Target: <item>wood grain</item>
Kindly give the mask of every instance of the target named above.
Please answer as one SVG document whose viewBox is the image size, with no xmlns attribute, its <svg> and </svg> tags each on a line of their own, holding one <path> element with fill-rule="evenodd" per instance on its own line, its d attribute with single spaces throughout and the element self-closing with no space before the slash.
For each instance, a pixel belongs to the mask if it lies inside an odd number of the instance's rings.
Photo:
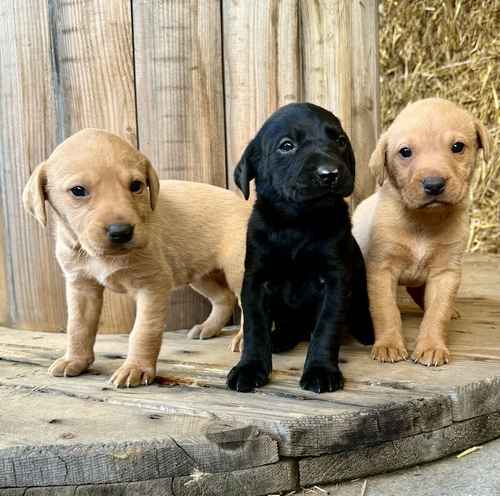
<svg viewBox="0 0 500 496">
<path fill-rule="evenodd" d="M 355 188 L 352 198 L 354 208 L 361 201 L 375 191 L 375 179 L 368 169 L 368 162 L 380 133 L 379 82 L 378 56 L 378 0 L 352 0 L 352 80 L 351 139 L 354 149 L 357 163 Z"/>
<path fill-rule="evenodd" d="M 352 120 L 351 111 L 353 100 L 352 43 L 352 0 L 339 0 L 334 2 L 327 0 L 320 0 L 312 2 L 303 0 L 300 4 L 300 10 L 302 30 L 302 62 L 304 82 L 304 100 L 324 107 L 331 111 L 339 117 L 346 132 L 350 137 L 352 130 Z"/>
<path fill-rule="evenodd" d="M 78 130 L 87 127 L 103 128 L 122 136 L 136 146 L 137 138 L 135 103 L 131 9 L 129 3 L 116 0 L 103 2 L 99 0 L 78 1 L 72 0 L 51 0 L 49 12 L 53 60 L 53 80 L 57 119 L 56 123 L 57 139 L 61 141 Z M 104 306 L 100 324 L 100 331 L 125 332 L 131 328 L 134 316 L 134 305 L 128 297 L 105 291 Z"/>
<path fill-rule="evenodd" d="M 140 148 L 152 161 L 162 178 L 203 182 L 225 187 L 227 183 L 225 163 L 224 112 L 222 74 L 222 44 L 220 3 L 216 0 L 196 0 L 171 2 L 159 1 L 134 0 L 133 8 L 138 123 Z M 176 290 L 171 299 L 171 313 L 167 324 L 168 329 L 188 328 L 202 321 L 208 314 L 209 306 L 205 299 L 189 289 Z"/>
<path fill-rule="evenodd" d="M 5 254 L 6 235 L 4 223 L 4 219 L 2 214 L 3 210 L 3 204 L 1 194 L 0 196 L 0 214 L 0 325 L 12 325 L 10 318 L 8 294 L 7 281 L 7 268 Z"/>
<path fill-rule="evenodd" d="M 29 329 L 61 330 L 65 324 L 64 284 L 54 256 L 54 244 L 49 231 L 45 232 L 24 212 L 21 200 L 22 191 L 33 169 L 48 156 L 56 144 L 56 120 L 51 72 L 52 68 L 49 10 L 46 3 L 42 5 L 34 0 L 23 2 L 5 1 L 0 3 L 0 96 L 1 120 L 0 145 L 1 162 L 0 167 L 0 201 L 3 230 L 3 245 L 5 261 L 2 287 L 9 293 L 7 298 L 2 298 L 2 307 L 8 303 L 11 324 L 17 327 Z"/>
<path fill-rule="evenodd" d="M 223 0 L 224 60 L 225 102 L 226 113 L 228 172 L 229 185 L 234 190 L 233 171 L 245 147 L 270 114 L 279 107 L 287 103 L 302 100 L 301 82 L 299 16 L 299 0 L 259 1 Z"/>
<path fill-rule="evenodd" d="M 318 395 L 300 389 L 298 385 L 303 366 L 306 347 L 305 342 L 290 352 L 273 356 L 274 369 L 271 382 L 252 395 L 235 394 L 225 388 L 225 376 L 238 357 L 226 349 L 233 333 L 205 342 L 188 340 L 183 330 L 165 334 L 166 345 L 160 353 L 158 365 L 158 384 L 130 391 L 117 390 L 104 386 L 106 380 L 126 356 L 128 338 L 123 335 L 104 335 L 97 338 L 96 361 L 92 368 L 92 373 L 73 380 L 46 377 L 46 368 L 64 347 L 65 335 L 32 333 L 28 337 L 21 331 L 0 330 L 0 384 L 29 391 L 40 388 L 44 391 L 97 402 L 205 418 L 214 417 L 231 424 L 236 421 L 255 426 L 279 440 L 281 456 L 310 456 L 337 452 L 443 429 L 455 423 L 498 412 L 500 393 L 500 343 L 494 329 L 498 328 L 500 297 L 500 276 L 490 268 L 498 264 L 498 257 L 469 256 L 466 260 L 464 271 L 464 285 L 459 294 L 459 305 L 463 318 L 451 322 L 449 336 L 452 362 L 444 368 L 423 367 L 409 362 L 383 365 L 371 359 L 367 348 L 349 341 L 341 349 L 342 369 L 347 382 L 343 391 Z M 422 312 L 402 302 L 405 335 L 409 348 L 413 348 Z"/>
<path fill-rule="evenodd" d="M 260 467 L 238 470 L 230 472 L 193 474 L 189 476 L 155 479 L 147 481 L 128 482 L 111 484 L 93 484 L 77 486 L 59 486 L 0 490 L 1 496 L 138 496 L 210 496 L 221 495 L 256 496 L 293 490 L 297 485 L 297 477 L 296 464 L 292 461 L 284 461 Z"/>
</svg>

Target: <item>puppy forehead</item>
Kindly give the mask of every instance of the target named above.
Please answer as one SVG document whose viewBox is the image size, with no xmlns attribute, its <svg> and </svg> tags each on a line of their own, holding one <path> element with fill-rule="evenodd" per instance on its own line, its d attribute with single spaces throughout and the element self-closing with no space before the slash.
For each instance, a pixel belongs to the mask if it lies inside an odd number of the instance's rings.
<svg viewBox="0 0 500 496">
<path fill-rule="evenodd" d="M 134 169 L 145 169 L 145 156 L 123 139 L 107 131 L 95 129 L 85 129 L 71 136 L 58 146 L 47 160 L 52 169 L 56 170 L 60 173 L 72 170 L 76 171 L 84 169 L 88 170 L 105 168 Z"/>
<path fill-rule="evenodd" d="M 307 103 L 288 104 L 278 110 L 267 120 L 262 129 L 263 136 L 274 138 L 280 135 L 285 135 L 288 133 L 309 133 L 321 131 L 327 125 L 339 131 L 343 131 L 341 125 L 337 117 L 327 110 L 315 105 Z"/>
<path fill-rule="evenodd" d="M 454 138 L 452 136 L 474 139 L 476 131 L 473 118 L 469 112 L 455 104 L 446 100 L 435 98 L 421 100 L 409 105 L 397 116 L 390 128 L 389 138 L 391 143 L 396 145 L 398 141 L 410 138 L 417 140 L 426 140 L 435 141 L 440 140 L 444 137 Z"/>
</svg>

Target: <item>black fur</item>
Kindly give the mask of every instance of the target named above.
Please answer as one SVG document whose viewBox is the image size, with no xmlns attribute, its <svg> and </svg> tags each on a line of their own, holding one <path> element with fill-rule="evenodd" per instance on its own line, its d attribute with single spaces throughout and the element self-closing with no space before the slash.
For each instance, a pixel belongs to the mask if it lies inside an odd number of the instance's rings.
<svg viewBox="0 0 500 496">
<path fill-rule="evenodd" d="M 359 248 L 352 235 L 348 209 L 343 197 L 350 195 L 354 186 L 355 164 L 351 145 L 337 117 L 320 107 L 305 103 L 284 106 L 269 118 L 246 149 L 235 171 L 235 180 L 245 197 L 249 197 L 250 181 L 255 178 L 257 197 L 248 226 L 244 281 L 241 295 L 244 317 L 244 349 L 240 361 L 229 373 L 227 382 L 230 389 L 247 392 L 267 383 L 272 369 L 272 353 L 292 349 L 297 343 L 310 337 L 310 343 L 300 384 L 302 388 L 316 392 L 333 391 L 343 387 L 343 378 L 338 365 L 338 356 L 342 332 L 348 331 L 364 344 L 372 344 L 374 340 L 373 327 L 369 311 L 364 262 Z"/>
</svg>

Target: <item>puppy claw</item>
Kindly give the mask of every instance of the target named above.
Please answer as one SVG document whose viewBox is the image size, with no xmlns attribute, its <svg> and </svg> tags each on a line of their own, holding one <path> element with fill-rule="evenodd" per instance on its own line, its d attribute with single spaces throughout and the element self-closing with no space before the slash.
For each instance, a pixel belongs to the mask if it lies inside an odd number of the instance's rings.
<svg viewBox="0 0 500 496">
<path fill-rule="evenodd" d="M 461 315 L 457 308 L 453 308 L 452 311 L 451 318 L 452 320 L 456 320 L 461 318 Z"/>
<path fill-rule="evenodd" d="M 375 360 L 382 362 L 389 362 L 393 363 L 401 361 L 405 361 L 408 357 L 408 353 L 403 345 L 394 345 L 389 346 L 385 345 L 374 345 L 371 356 Z"/>
<path fill-rule="evenodd" d="M 190 331 L 188 332 L 187 337 L 191 339 L 207 339 L 218 336 L 221 332 L 221 328 L 217 328 L 204 323 L 198 324 L 192 327 Z"/>
<path fill-rule="evenodd" d="M 112 376 L 108 382 L 119 388 L 128 388 L 151 384 L 156 376 L 156 372 L 153 366 L 142 366 L 135 364 L 128 364 L 125 362 Z"/>
<path fill-rule="evenodd" d="M 81 374 L 87 370 L 92 361 L 87 359 L 67 359 L 63 357 L 54 361 L 48 370 L 48 374 L 55 377 L 64 377 L 64 378 L 77 376 Z"/>
<path fill-rule="evenodd" d="M 443 345 L 419 346 L 418 343 L 412 358 L 415 363 L 419 363 L 425 366 L 429 367 L 431 366 L 438 367 L 448 363 L 449 361 L 449 352 L 447 348 Z"/>
<path fill-rule="evenodd" d="M 311 391 L 316 393 L 331 392 L 338 390 L 343 389 L 344 381 L 342 374 L 338 368 L 331 366 L 324 366 L 318 365 L 316 366 L 311 366 L 304 370 L 304 372 L 300 381 L 300 385 L 302 389 Z"/>
<path fill-rule="evenodd" d="M 251 361 L 246 363 L 240 363 L 232 368 L 228 375 L 227 381 L 227 385 L 229 389 L 240 392 L 253 392 L 255 388 L 261 387 L 267 384 L 269 375 L 265 367 L 261 362 Z"/>
</svg>

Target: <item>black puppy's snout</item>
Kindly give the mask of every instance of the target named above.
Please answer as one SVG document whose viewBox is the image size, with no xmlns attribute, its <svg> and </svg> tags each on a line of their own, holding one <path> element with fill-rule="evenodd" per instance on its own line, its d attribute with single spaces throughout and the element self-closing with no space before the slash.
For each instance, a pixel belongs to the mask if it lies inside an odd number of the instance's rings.
<svg viewBox="0 0 500 496">
<path fill-rule="evenodd" d="M 430 177 L 425 177 L 422 181 L 423 188 L 426 193 L 433 196 L 436 196 L 440 194 L 444 191 L 446 182 L 444 178 L 440 176 L 428 176 Z"/>
<path fill-rule="evenodd" d="M 326 165 L 320 165 L 317 170 L 317 175 L 322 185 L 332 185 L 336 183 L 338 179 L 339 173 L 338 168 Z"/>
<path fill-rule="evenodd" d="M 122 244 L 129 242 L 133 238 L 134 226 L 130 224 L 111 224 L 107 226 L 107 233 L 108 237 L 113 243 Z"/>
</svg>

